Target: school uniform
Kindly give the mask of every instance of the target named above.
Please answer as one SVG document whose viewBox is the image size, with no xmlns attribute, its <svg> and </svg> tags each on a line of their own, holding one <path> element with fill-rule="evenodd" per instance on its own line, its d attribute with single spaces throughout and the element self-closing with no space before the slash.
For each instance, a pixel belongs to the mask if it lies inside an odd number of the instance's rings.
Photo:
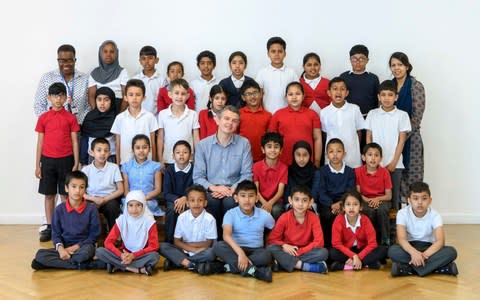
<svg viewBox="0 0 480 300">
<path fill-rule="evenodd" d="M 211 80 L 205 80 L 200 76 L 190 82 L 190 86 L 194 92 L 196 100 L 195 105 L 195 109 L 198 114 L 202 109 L 206 108 L 210 97 L 210 91 L 211 87 L 219 82 L 214 75 Z"/>
<path fill-rule="evenodd" d="M 320 115 L 321 110 L 330 104 L 331 100 L 327 93 L 330 80 L 321 76 L 311 80 L 307 79 L 305 75 L 302 75 L 299 80 L 302 85 L 304 89 L 304 99 L 302 103 L 304 106 L 309 108 L 315 111 Z"/>
<path fill-rule="evenodd" d="M 157 100 L 157 113 L 169 107 L 170 104 L 172 104 L 172 100 L 169 96 L 168 94 L 170 90 L 170 87 L 169 82 L 167 85 L 161 88 L 160 89 L 158 93 Z M 186 104 L 190 110 L 195 110 L 195 95 L 192 89 L 190 87 L 188 90 L 189 96 L 186 102 Z"/>
<path fill-rule="evenodd" d="M 245 103 L 241 97 L 240 91 L 242 86 L 244 82 L 249 80 L 253 80 L 253 78 L 246 76 L 241 76 L 243 78 L 237 79 L 232 75 L 223 79 L 219 83 L 227 94 L 227 105 L 232 105 L 238 108 L 244 107 Z"/>
<path fill-rule="evenodd" d="M 154 73 L 151 77 L 146 76 L 143 71 L 143 70 L 136 74 L 131 78 L 135 79 L 139 79 L 143 81 L 145 85 L 145 97 L 141 107 L 155 115 L 157 112 L 157 97 L 159 90 L 167 84 L 166 79 L 156 69 Z"/>
<path fill-rule="evenodd" d="M 251 111 L 247 106 L 240 108 L 240 114 L 239 135 L 243 136 L 249 140 L 251 147 L 253 161 L 255 162 L 259 161 L 263 159 L 264 155 L 261 150 L 261 139 L 267 131 L 272 115 L 270 112 L 266 111 L 263 107 L 259 107 L 256 111 Z"/>
<path fill-rule="evenodd" d="M 405 227 L 407 232 L 407 241 L 416 249 L 421 252 L 429 248 L 435 241 L 435 237 L 434 230 L 444 225 L 441 217 L 438 212 L 429 207 L 425 216 L 420 218 L 415 215 L 411 206 L 410 205 L 399 210 L 397 214 L 396 224 Z M 414 269 L 418 275 L 423 276 L 431 273 L 435 270 L 452 262 L 456 259 L 457 255 L 456 248 L 449 246 L 444 246 L 427 259 L 424 266 L 419 266 L 409 265 Z M 388 249 L 388 254 L 392 261 L 405 264 L 409 264 L 411 260 L 410 254 L 403 249 L 399 244 L 394 244 Z"/>
<path fill-rule="evenodd" d="M 351 71 L 346 71 L 339 76 L 345 81 L 349 90 L 349 93 L 346 99 L 349 103 L 359 106 L 361 112 L 363 116 L 367 115 L 369 111 L 378 107 L 378 96 L 379 81 L 378 76 L 374 74 L 366 71 L 360 74 L 355 73 Z"/>
<path fill-rule="evenodd" d="M 204 109 L 200 111 L 199 116 L 199 122 L 200 126 L 199 133 L 200 140 L 201 140 L 209 136 L 216 134 L 218 127 L 218 126 L 215 119 L 216 114 L 211 110 L 207 109 Z M 210 118 L 209 113 L 213 114 Z"/>
<path fill-rule="evenodd" d="M 313 211 L 306 211 L 303 224 L 296 220 L 293 209 L 291 209 L 279 218 L 268 238 L 268 249 L 281 267 L 288 272 L 292 272 L 298 260 L 308 263 L 319 263 L 326 260 L 328 256 L 328 252 L 324 247 L 323 233 L 318 216 Z M 283 251 L 282 246 L 284 244 L 298 246 L 297 255 L 293 256 Z"/>
<path fill-rule="evenodd" d="M 282 108 L 286 107 L 287 103 L 285 95 L 285 91 L 286 87 L 290 82 L 298 80 L 298 77 L 294 69 L 284 65 L 280 68 L 276 68 L 269 64 L 268 66 L 260 70 L 255 80 L 263 90 L 264 94 L 263 101 L 263 105 L 265 109 L 273 114 Z"/>
</svg>

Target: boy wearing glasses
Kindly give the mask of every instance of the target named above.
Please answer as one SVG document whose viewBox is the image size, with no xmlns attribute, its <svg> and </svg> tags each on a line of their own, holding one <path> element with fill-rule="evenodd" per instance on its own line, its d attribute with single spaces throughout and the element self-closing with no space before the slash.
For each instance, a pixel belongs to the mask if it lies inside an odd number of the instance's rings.
<svg viewBox="0 0 480 300">
<path fill-rule="evenodd" d="M 45 195 L 45 207 L 46 223 L 40 232 L 40 241 L 45 242 L 51 240 L 51 223 L 53 214 L 55 207 L 55 199 L 57 192 L 61 197 L 63 203 L 66 199 L 65 182 L 65 177 L 68 172 L 77 170 L 79 162 L 79 147 L 77 133 L 80 129 L 77 120 L 73 114 L 65 110 L 64 106 L 67 99 L 67 90 L 64 84 L 60 82 L 56 82 L 49 86 L 48 91 L 48 100 L 51 106 L 48 111 L 39 116 L 35 130 L 38 134 L 36 157 L 36 161 L 35 176 L 40 179 L 38 193 Z"/>
<path fill-rule="evenodd" d="M 366 66 L 369 60 L 369 51 L 367 47 L 363 45 L 354 45 L 350 51 L 350 59 L 352 70 L 343 73 L 339 76 L 344 79 L 349 91 L 349 93 L 346 99 L 348 103 L 350 103 L 358 105 L 363 116 L 365 118 L 370 110 L 378 108 L 378 100 L 377 95 L 380 82 L 376 74 L 366 71 Z M 360 149 L 362 149 L 366 143 L 366 130 L 361 130 Z"/>
<path fill-rule="evenodd" d="M 240 117 L 239 134 L 249 140 L 251 147 L 253 162 L 256 162 L 262 160 L 264 156 L 261 149 L 261 142 L 262 136 L 266 133 L 272 114 L 263 108 L 262 101 L 263 93 L 258 83 L 252 79 L 247 79 L 242 86 L 240 92 L 242 99 L 247 105 L 240 109 Z"/>
</svg>

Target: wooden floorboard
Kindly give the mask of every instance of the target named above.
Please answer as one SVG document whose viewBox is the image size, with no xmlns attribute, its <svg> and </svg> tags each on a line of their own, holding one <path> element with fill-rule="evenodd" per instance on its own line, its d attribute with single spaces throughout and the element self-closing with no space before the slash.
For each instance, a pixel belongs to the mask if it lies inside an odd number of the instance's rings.
<svg viewBox="0 0 480 300">
<path fill-rule="evenodd" d="M 215 275 L 204 277 L 181 270 L 164 272 L 159 264 L 153 277 L 127 273 L 108 274 L 104 271 L 61 271 L 57 270 L 33 271 L 30 267 L 30 263 L 37 249 L 43 247 L 50 247 L 51 243 L 38 243 L 38 226 L 26 225 L 0 225 L 0 299 L 161 299 L 294 299 L 298 300 L 313 299 L 462 299 L 480 299 L 480 282 L 477 278 L 480 258 L 480 225 L 445 225 L 447 243 L 455 246 L 459 254 L 456 262 L 460 273 L 458 277 L 437 275 L 428 276 L 424 278 L 414 277 L 392 278 L 389 273 L 390 262 L 379 271 L 367 270 L 359 272 L 332 272 L 327 275 L 323 275 L 300 272 L 288 273 L 274 273 L 272 284 L 231 274 Z"/>
</svg>

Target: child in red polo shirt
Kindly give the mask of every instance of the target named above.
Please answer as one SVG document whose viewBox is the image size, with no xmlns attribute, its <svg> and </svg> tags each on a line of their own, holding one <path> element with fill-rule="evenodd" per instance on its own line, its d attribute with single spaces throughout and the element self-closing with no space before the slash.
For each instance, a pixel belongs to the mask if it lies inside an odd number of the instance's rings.
<svg viewBox="0 0 480 300">
<path fill-rule="evenodd" d="M 282 202 L 283 195 L 288 179 L 288 166 L 282 163 L 279 159 L 283 144 L 283 138 L 278 132 L 267 132 L 262 138 L 261 143 L 262 145 L 261 150 L 265 155 L 265 159 L 257 162 L 253 166 L 253 180 L 259 191 L 258 196 L 259 202 L 256 202 L 265 210 L 271 213 L 276 221 L 283 211 L 283 206 Z"/>
<path fill-rule="evenodd" d="M 392 184 L 389 171 L 386 168 L 379 166 L 382 159 L 382 147 L 376 143 L 369 143 L 364 148 L 362 154 L 362 159 L 366 164 L 355 169 L 355 173 L 357 190 L 361 193 L 364 204 L 364 211 L 373 223 L 379 236 L 377 236 L 377 243 L 388 246 L 390 243 L 390 231 L 389 212 L 392 195 Z"/>
<path fill-rule="evenodd" d="M 51 103 L 50 110 L 42 114 L 38 119 L 35 130 L 38 134 L 36 157 L 36 163 L 35 176 L 40 179 L 38 193 L 45 195 L 45 207 L 46 223 L 40 233 L 40 241 L 45 242 L 51 240 L 51 223 L 53 214 L 55 207 L 55 198 L 57 193 L 60 194 L 62 202 L 66 201 L 65 181 L 65 177 L 68 172 L 77 170 L 79 163 L 79 149 L 77 133 L 81 130 L 74 115 L 64 109 L 64 104 L 66 100 L 66 88 L 63 83 L 57 82 L 50 86 L 48 92 L 48 99 Z"/>
<path fill-rule="evenodd" d="M 253 80 L 246 80 L 241 88 L 241 97 L 246 104 L 246 106 L 240 109 L 240 117 L 239 134 L 249 140 L 251 147 L 252 157 L 254 162 L 262 160 L 264 156 L 261 149 L 261 142 L 262 136 L 266 133 L 270 121 L 272 117 L 272 114 L 263 108 L 262 101 L 263 94 L 258 83 L 252 79 Z"/>
<path fill-rule="evenodd" d="M 337 215 L 332 226 L 332 244 L 333 248 L 330 249 L 330 258 L 333 262 L 330 269 L 331 271 L 346 270 L 359 270 L 364 266 L 373 269 L 379 269 L 381 265 L 380 261 L 386 257 L 386 248 L 377 246 L 375 230 L 369 218 L 360 213 L 362 206 L 362 197 L 357 191 L 353 190 L 345 193 L 341 200 L 344 213 Z"/>
<path fill-rule="evenodd" d="M 280 157 L 281 161 L 288 165 L 292 164 L 292 148 L 295 143 L 300 140 L 306 141 L 313 149 L 313 159 L 314 165 L 318 168 L 320 165 L 320 160 L 322 152 L 322 144 L 320 118 L 316 112 L 301 105 L 304 97 L 304 93 L 303 86 L 298 82 L 292 82 L 287 85 L 286 91 L 286 95 L 288 106 L 277 111 L 272 117 L 268 130 L 274 132 L 279 132 L 284 138 L 284 149 Z"/>
</svg>

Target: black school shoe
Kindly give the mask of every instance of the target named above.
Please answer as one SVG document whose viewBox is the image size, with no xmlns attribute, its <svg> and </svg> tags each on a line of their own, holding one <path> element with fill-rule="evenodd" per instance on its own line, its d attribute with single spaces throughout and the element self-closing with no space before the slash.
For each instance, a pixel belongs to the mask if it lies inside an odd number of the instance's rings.
<svg viewBox="0 0 480 300">
<path fill-rule="evenodd" d="M 168 259 L 165 259 L 164 263 L 163 264 L 163 268 L 164 272 L 178 268 L 173 264 L 173 262 Z"/>
<path fill-rule="evenodd" d="M 273 271 L 271 272 L 279 272 L 280 270 L 280 266 L 277 261 L 278 260 L 274 260 L 272 264 L 271 270 Z"/>
<path fill-rule="evenodd" d="M 253 275 L 254 278 L 264 281 L 269 282 L 269 283 L 272 282 L 272 272 L 270 268 L 271 267 L 255 267 L 255 271 Z"/>
<path fill-rule="evenodd" d="M 37 270 L 47 269 L 46 268 L 46 267 L 35 259 L 33 259 L 31 263 L 31 265 L 32 269 Z"/>
<path fill-rule="evenodd" d="M 200 262 L 202 263 L 197 263 L 195 266 L 195 270 L 198 274 L 203 275 L 208 275 L 213 274 L 213 269 L 209 262 Z"/>
<path fill-rule="evenodd" d="M 392 264 L 391 273 L 392 277 L 402 276 L 406 276 L 415 274 L 415 272 L 412 267 L 408 264 L 399 263 L 393 262 Z"/>
<path fill-rule="evenodd" d="M 336 261 L 334 261 L 330 266 L 330 271 L 343 271 L 344 269 L 344 264 L 340 262 Z"/>
<path fill-rule="evenodd" d="M 51 232 L 52 234 L 51 224 L 44 224 L 45 228 L 41 231 L 39 233 L 39 238 L 40 242 L 47 242 L 51 240 Z"/>
<path fill-rule="evenodd" d="M 457 276 L 458 274 L 458 270 L 457 266 L 455 262 L 452 262 L 448 264 L 435 270 L 434 269 L 434 273 L 439 274 L 443 274 Z"/>
</svg>

